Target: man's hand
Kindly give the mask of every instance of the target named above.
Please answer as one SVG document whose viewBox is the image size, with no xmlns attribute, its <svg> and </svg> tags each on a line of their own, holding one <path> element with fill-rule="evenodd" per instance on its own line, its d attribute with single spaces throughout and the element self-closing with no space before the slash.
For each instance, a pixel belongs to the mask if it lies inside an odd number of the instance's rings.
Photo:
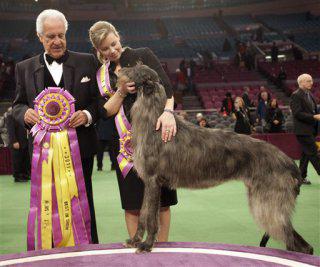
<svg viewBox="0 0 320 267">
<path fill-rule="evenodd" d="M 320 114 L 317 114 L 313 116 L 315 120 L 316 120 L 320 121 Z"/>
<path fill-rule="evenodd" d="M 18 142 L 14 142 L 16 143 L 13 143 L 13 148 L 17 150 L 20 148 L 20 144 Z"/>
<path fill-rule="evenodd" d="M 26 111 L 26 112 L 24 116 L 24 122 L 29 125 L 32 126 L 36 124 L 36 123 L 40 123 L 40 119 L 38 114 L 34 109 L 30 108 Z"/>
<path fill-rule="evenodd" d="M 77 111 L 71 116 L 69 126 L 73 128 L 74 128 L 78 127 L 82 125 L 86 125 L 88 122 L 88 118 L 86 114 L 82 111 L 80 110 L 78 111 Z"/>
</svg>

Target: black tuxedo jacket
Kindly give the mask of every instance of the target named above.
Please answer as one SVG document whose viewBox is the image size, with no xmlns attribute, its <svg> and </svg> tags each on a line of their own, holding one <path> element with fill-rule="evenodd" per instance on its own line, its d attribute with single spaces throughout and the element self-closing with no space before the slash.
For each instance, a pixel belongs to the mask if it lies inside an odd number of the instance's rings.
<svg viewBox="0 0 320 267">
<path fill-rule="evenodd" d="M 98 115 L 98 104 L 99 92 L 96 80 L 96 76 L 97 66 L 96 61 L 93 55 L 69 51 L 69 55 L 67 59 L 63 64 L 63 76 L 65 89 L 69 91 L 76 100 L 75 105 L 75 110 L 85 110 L 89 111 L 92 117 L 92 123 L 89 127 L 81 126 L 76 129 L 82 158 L 90 157 L 96 153 L 97 145 L 97 136 L 93 125 L 97 119 Z M 24 122 L 24 115 L 28 108 L 34 108 L 34 100 L 39 93 L 44 89 L 44 63 L 40 58 L 44 55 L 41 54 L 21 62 L 16 65 L 15 75 L 16 83 L 16 95 L 13 104 L 13 114 L 16 120 L 22 125 L 30 129 Z M 85 77 L 89 79 L 82 79 Z"/>
<path fill-rule="evenodd" d="M 317 135 L 318 123 L 313 117 L 317 112 L 317 105 L 313 97 L 312 98 L 314 105 L 315 109 L 314 110 L 311 103 L 310 103 L 306 94 L 301 88 L 292 93 L 290 105 L 293 116 L 294 128 L 294 133 L 297 135 Z"/>
</svg>

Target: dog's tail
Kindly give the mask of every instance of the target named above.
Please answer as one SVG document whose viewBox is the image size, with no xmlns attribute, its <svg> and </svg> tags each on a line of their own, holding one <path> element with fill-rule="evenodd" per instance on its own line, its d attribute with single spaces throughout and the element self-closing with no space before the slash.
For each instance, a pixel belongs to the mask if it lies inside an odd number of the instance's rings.
<svg viewBox="0 0 320 267">
<path fill-rule="evenodd" d="M 286 242 L 286 234 L 284 230 L 291 225 L 291 217 L 294 209 L 298 186 L 294 179 L 291 177 L 280 179 L 284 177 L 255 177 L 254 181 L 264 181 L 264 186 L 261 186 L 261 182 L 251 184 L 248 188 L 248 196 L 249 206 L 255 220 L 261 228 L 265 230 L 265 232 L 273 238 L 277 240 Z M 289 176 L 289 171 L 285 175 Z M 266 245 L 267 239 L 265 243 Z"/>
<path fill-rule="evenodd" d="M 288 164 L 287 165 L 287 169 L 291 175 L 292 178 L 290 179 L 293 179 L 294 183 L 293 187 L 294 197 L 295 198 L 299 195 L 300 191 L 300 187 L 302 184 L 303 179 L 302 178 L 300 170 L 293 160 L 289 160 Z M 260 242 L 260 247 L 265 247 L 267 244 L 270 237 L 270 236 L 266 231 L 263 236 Z M 288 211 L 290 215 L 290 206 L 289 209 L 287 212 L 288 214 Z M 293 202 L 292 209 L 293 210 L 294 208 L 294 204 Z"/>
</svg>

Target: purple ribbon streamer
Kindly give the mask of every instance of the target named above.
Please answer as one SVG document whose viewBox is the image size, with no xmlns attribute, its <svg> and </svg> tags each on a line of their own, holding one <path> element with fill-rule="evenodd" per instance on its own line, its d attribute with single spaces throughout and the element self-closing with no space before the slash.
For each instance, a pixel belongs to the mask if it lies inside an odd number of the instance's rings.
<svg viewBox="0 0 320 267">
<path fill-rule="evenodd" d="M 84 218 L 86 231 L 89 242 L 90 243 L 92 243 L 91 236 L 91 222 L 90 211 L 87 196 L 83 173 L 82 166 L 80 159 L 80 149 L 79 149 L 76 131 L 74 128 L 68 130 L 68 134 L 69 138 L 71 154 L 74 166 L 75 175 L 78 187 L 78 192 L 82 213 Z"/>
</svg>

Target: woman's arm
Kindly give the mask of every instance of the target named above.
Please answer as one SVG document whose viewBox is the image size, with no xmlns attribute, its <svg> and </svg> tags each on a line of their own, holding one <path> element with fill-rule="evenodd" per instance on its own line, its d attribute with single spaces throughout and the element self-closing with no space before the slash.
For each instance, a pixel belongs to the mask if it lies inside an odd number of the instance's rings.
<svg viewBox="0 0 320 267">
<path fill-rule="evenodd" d="M 159 60 L 149 48 L 146 48 L 145 51 L 143 63 L 151 68 L 156 71 L 165 89 L 167 97 L 167 101 L 164 110 L 162 114 L 158 119 L 156 126 L 156 130 L 162 129 L 162 140 L 165 142 L 170 141 L 172 137 L 176 135 L 177 130 L 176 123 L 173 113 L 174 103 L 173 92 L 171 84 L 169 79 L 167 75 L 163 69 Z"/>
<path fill-rule="evenodd" d="M 107 113 L 107 117 L 109 117 L 118 113 L 125 97 L 126 97 L 128 93 L 133 93 L 136 91 L 135 88 L 134 82 L 130 82 L 129 83 L 125 83 L 122 87 L 117 89 L 116 93 L 104 104 L 104 109 L 105 109 Z"/>
</svg>

